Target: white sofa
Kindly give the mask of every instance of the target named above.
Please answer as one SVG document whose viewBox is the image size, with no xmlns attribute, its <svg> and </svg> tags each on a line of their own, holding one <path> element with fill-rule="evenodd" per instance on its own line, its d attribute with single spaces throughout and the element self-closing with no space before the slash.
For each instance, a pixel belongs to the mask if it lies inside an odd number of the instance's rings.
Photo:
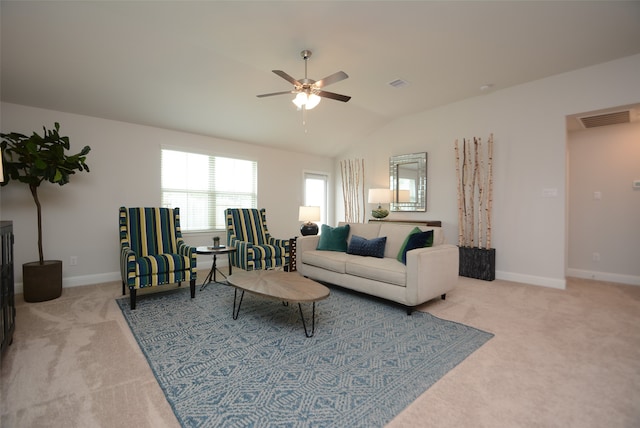
<svg viewBox="0 0 640 428">
<path fill-rule="evenodd" d="M 296 266 L 299 273 L 312 279 L 340 286 L 399 303 L 406 306 L 409 314 L 417 306 L 436 297 L 445 298 L 446 294 L 456 286 L 458 279 L 459 250 L 457 246 L 444 243 L 444 236 L 441 227 L 418 226 L 424 231 L 432 229 L 434 233 L 433 247 L 415 249 L 407 252 L 406 265 L 397 260 L 397 256 L 406 238 L 416 225 L 401 224 L 381 221 L 366 223 L 350 223 L 348 243 L 355 234 L 368 240 L 378 237 L 387 237 L 383 258 L 355 255 L 344 252 L 317 250 L 319 236 L 305 236 L 297 238 L 296 255 Z"/>
</svg>

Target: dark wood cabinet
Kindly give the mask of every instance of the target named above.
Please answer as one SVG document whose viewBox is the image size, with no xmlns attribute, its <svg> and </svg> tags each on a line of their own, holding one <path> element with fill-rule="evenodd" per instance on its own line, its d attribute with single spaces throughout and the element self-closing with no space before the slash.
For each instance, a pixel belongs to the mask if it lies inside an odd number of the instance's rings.
<svg viewBox="0 0 640 428">
<path fill-rule="evenodd" d="M 15 328 L 15 316 L 16 314 L 14 292 L 14 278 L 13 245 L 14 241 L 12 221 L 0 221 L 2 253 L 1 278 L 0 291 L 0 352 L 2 352 L 13 342 L 13 335 Z"/>
</svg>

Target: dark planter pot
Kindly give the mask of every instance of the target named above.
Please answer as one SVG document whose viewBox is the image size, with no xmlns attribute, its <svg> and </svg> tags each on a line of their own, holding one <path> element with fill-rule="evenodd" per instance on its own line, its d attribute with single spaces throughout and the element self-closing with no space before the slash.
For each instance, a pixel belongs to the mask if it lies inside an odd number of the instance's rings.
<svg viewBox="0 0 640 428">
<path fill-rule="evenodd" d="M 488 249 L 475 247 L 459 247 L 459 275 L 461 276 L 489 281 L 495 280 L 495 248 Z"/>
<path fill-rule="evenodd" d="M 62 261 L 58 260 L 45 260 L 43 264 L 36 262 L 31 262 L 23 264 L 23 284 L 24 300 L 27 302 L 40 302 L 55 299 L 61 296 L 62 292 Z"/>
</svg>

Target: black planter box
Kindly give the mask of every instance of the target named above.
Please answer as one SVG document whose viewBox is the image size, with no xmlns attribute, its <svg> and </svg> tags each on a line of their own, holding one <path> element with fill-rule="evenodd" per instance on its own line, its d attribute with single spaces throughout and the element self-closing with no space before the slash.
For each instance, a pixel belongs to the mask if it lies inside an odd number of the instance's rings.
<svg viewBox="0 0 640 428">
<path fill-rule="evenodd" d="M 495 280 L 495 248 L 488 249 L 475 247 L 459 247 L 459 275 L 461 276 L 489 281 Z"/>
</svg>

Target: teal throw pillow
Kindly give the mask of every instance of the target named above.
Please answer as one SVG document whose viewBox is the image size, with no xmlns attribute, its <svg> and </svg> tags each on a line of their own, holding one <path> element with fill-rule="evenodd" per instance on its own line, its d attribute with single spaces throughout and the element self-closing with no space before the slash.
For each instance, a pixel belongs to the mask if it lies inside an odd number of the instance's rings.
<svg viewBox="0 0 640 428">
<path fill-rule="evenodd" d="M 325 224 L 321 224 L 321 232 L 318 243 L 317 250 L 346 252 L 347 248 L 347 239 L 349 232 L 349 224 L 333 228 Z"/>
<path fill-rule="evenodd" d="M 348 246 L 347 253 L 355 255 L 376 257 L 379 258 L 384 258 L 384 254 L 387 237 L 381 237 L 368 240 L 362 237 L 355 235 L 353 235 Z"/>
<path fill-rule="evenodd" d="M 416 248 L 429 247 L 433 246 L 433 241 L 434 237 L 433 230 L 423 232 L 416 226 L 409 234 L 406 238 L 398 253 L 397 260 L 406 265 L 406 252 Z"/>
<path fill-rule="evenodd" d="M 407 250 L 406 249 L 407 244 L 411 235 L 422 232 L 419 228 L 420 227 L 415 227 L 407 236 L 404 241 L 398 253 L 397 258 L 398 261 L 402 262 L 402 260 L 405 255 Z"/>
</svg>

